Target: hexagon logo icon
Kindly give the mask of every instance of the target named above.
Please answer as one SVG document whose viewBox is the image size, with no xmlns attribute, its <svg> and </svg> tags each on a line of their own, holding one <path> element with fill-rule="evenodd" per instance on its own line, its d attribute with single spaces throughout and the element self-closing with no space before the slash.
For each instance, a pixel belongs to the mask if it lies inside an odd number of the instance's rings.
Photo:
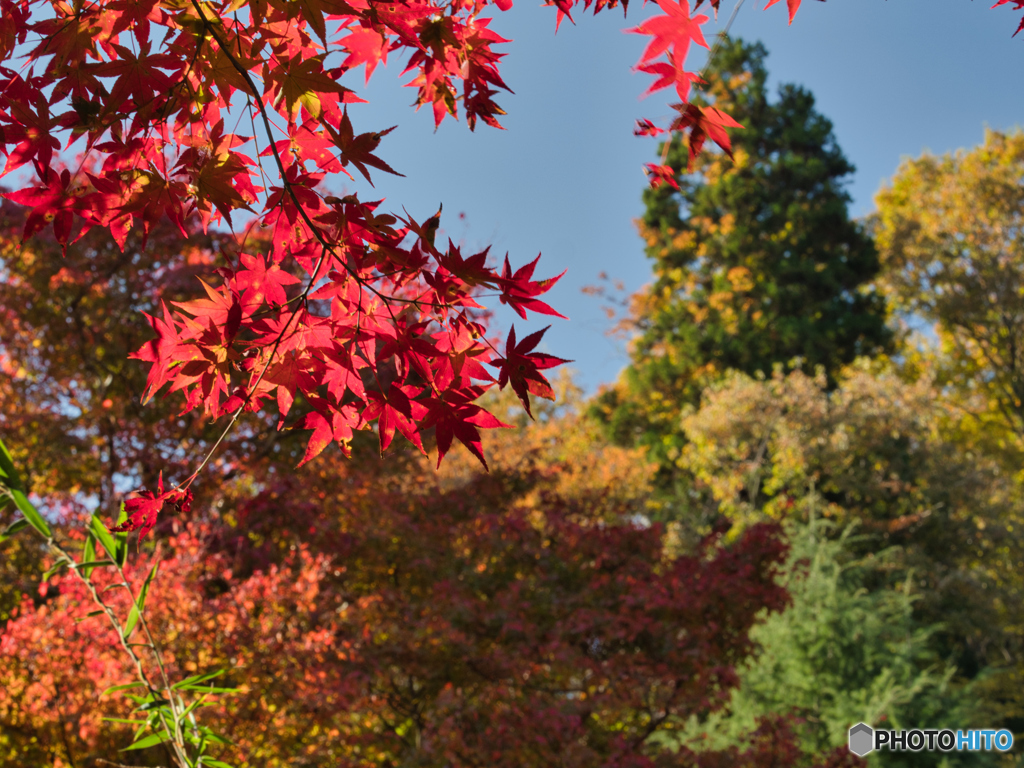
<svg viewBox="0 0 1024 768">
<path fill-rule="evenodd" d="M 873 728 L 862 722 L 857 724 L 849 729 L 849 748 L 852 753 L 862 758 L 873 751 Z"/>
</svg>

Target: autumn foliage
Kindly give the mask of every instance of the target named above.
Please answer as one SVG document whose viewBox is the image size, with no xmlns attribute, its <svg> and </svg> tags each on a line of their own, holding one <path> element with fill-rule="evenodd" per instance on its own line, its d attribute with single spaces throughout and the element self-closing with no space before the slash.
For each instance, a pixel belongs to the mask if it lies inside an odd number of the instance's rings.
<svg viewBox="0 0 1024 768">
<path fill-rule="evenodd" d="M 442 212 L 412 214 L 361 190 L 379 173 L 398 174 L 381 155 L 392 127 L 360 125 L 354 69 L 367 81 L 389 57 L 403 60 L 407 84 L 438 126 L 446 117 L 501 128 L 500 17 L 512 0 L 252 0 L 0 0 L 0 149 L 12 184 L 3 212 L 0 424 L 14 451 L 0 450 L 5 542 L 26 527 L 40 534 L 35 545 L 18 544 L 17 562 L 49 569 L 38 590 L 4 598 L 0 666 L 0 760 L 71 766 L 113 756 L 127 742 L 143 762 L 224 768 L 227 760 L 253 765 L 602 766 L 609 768 L 852 763 L 849 755 L 803 756 L 788 712 L 764 717 L 742 745 L 698 752 L 670 737 L 684 721 L 725 709 L 758 618 L 787 604 L 775 577 L 786 550 L 777 525 L 758 523 L 728 537 L 720 525 L 684 541 L 648 516 L 650 469 L 639 452 L 612 447 L 588 433 L 585 450 L 568 450 L 581 419 L 548 413 L 531 438 L 492 438 L 491 474 L 458 458 L 439 475 L 437 467 L 458 441 L 486 471 L 485 434 L 518 419 L 494 391 L 510 388 L 531 418 L 540 399 L 555 399 L 548 372 L 566 361 L 540 348 L 545 331 L 493 333 L 486 301 L 495 298 L 518 314 L 563 317 L 544 297 L 559 279 L 524 263 L 437 241 Z M 640 119 L 638 135 L 681 134 L 688 173 L 711 141 L 731 158 L 737 120 L 693 92 L 710 84 L 685 66 L 692 45 L 708 48 L 700 0 L 657 0 L 661 12 L 628 31 L 650 38 L 636 68 L 655 77 L 648 94 L 671 88 L 678 99 L 666 128 Z M 651 186 L 679 190 L 684 165 L 668 143 L 661 161 L 647 165 Z M 332 195 L 325 181 L 342 175 L 357 191 Z M 554 0 L 556 27 L 581 4 Z M 617 7 L 619 0 L 583 0 L 583 11 Z M 787 0 L 791 23 L 801 2 Z M 373 454 L 393 453 L 390 468 Z"/>
<path fill-rule="evenodd" d="M 215 697 L 201 720 L 235 742 L 215 747 L 212 755 L 234 765 L 330 764 L 360 766 L 416 759 L 421 765 L 769 765 L 769 756 L 791 754 L 784 717 L 730 752 L 675 752 L 649 737 L 674 730 L 688 715 L 721 709 L 735 683 L 735 667 L 753 651 L 747 632 L 764 610 L 784 607 L 786 597 L 774 578 L 786 548 L 775 526 L 760 526 L 730 544 L 715 532 L 697 548 L 684 551 L 662 526 L 646 523 L 652 470 L 639 452 L 606 445 L 583 419 L 544 403 L 528 431 L 509 394 L 483 403 L 496 417 L 521 428 L 502 430 L 487 442 L 490 473 L 469 452 L 454 452 L 443 465 L 396 445 L 380 460 L 377 435 L 355 435 L 348 460 L 336 449 L 295 470 L 307 442 L 262 413 L 245 413 L 196 488 L 195 501 L 173 515 L 162 515 L 126 564 L 128 582 L 139 585 L 156 564 L 145 612 L 172 680 L 227 668 L 220 682 L 238 691 Z M 134 235 L 127 240 L 130 279 L 114 278 L 124 256 L 92 232 L 62 255 L 59 243 L 39 239 L 23 249 L 2 289 L 9 320 L 0 330 L 9 372 L 0 388 L 0 412 L 17 459 L 61 523 L 57 536 L 70 549 L 82 548 L 82 494 L 114 499 L 117 476 L 146 477 L 156 493 L 131 494 L 135 509 L 149 510 L 160 496 L 160 469 L 185 472 L 189 457 L 219 436 L 165 399 L 143 406 L 123 394 L 143 389 L 147 373 L 124 358 L 148 329 L 140 310 L 171 300 L 232 241 L 194 231 L 188 241 L 157 227 L 145 251 Z M 0 658 L 0 738 L 10 762 L 68 765 L 116 757 L 132 739 L 132 726 L 103 718 L 126 718 L 135 689 L 101 693 L 134 680 L 133 668 L 81 580 L 66 572 L 25 590 L 4 629 Z M 54 560 L 21 536 L 2 545 L 42 571 Z M 134 764 L 167 763 L 161 746 L 130 753 Z M 120 615 L 131 613 L 124 591 L 105 592 Z M 564 404 L 576 398 L 560 379 L 552 393 Z M 47 437 L 67 431 L 78 436 L 69 448 Z M 103 589 L 113 575 L 98 567 L 91 578 Z M 18 215 L 8 210 L 8 234 L 20 232 Z M 433 455 L 438 437 L 427 435 L 423 446 Z M 82 323 L 64 322 L 74 306 Z M 528 355 L 530 338 L 513 343 Z"/>
<path fill-rule="evenodd" d="M 292 764 L 295 759 L 352 767 L 413 760 L 422 765 L 481 765 L 650 766 L 665 761 L 643 746 L 647 737 L 682 714 L 720 709 L 734 683 L 733 666 L 751 650 L 746 632 L 762 607 L 781 607 L 784 594 L 771 577 L 784 548 L 771 528 L 758 528 L 733 547 L 666 560 L 659 527 L 598 526 L 590 511 L 552 493 L 539 508 L 500 502 L 509 483 L 523 478 L 483 474 L 438 493 L 423 463 L 390 492 L 379 488 L 381 478 L 304 478 L 312 499 L 296 506 L 297 483 L 286 482 L 241 505 L 233 527 L 189 524 L 134 567 L 143 572 L 159 557 L 162 569 L 148 599 L 150 621 L 168 641 L 163 654 L 178 678 L 230 663 L 242 690 L 209 716 L 238 744 L 221 759 L 267 765 Z M 130 671 L 115 653 L 94 654 L 93 647 L 111 648 L 117 641 L 96 617 L 77 623 L 91 608 L 78 581 L 63 579 L 59 597 L 37 610 L 28 602 L 5 633 L 0 711 L 7 723 L 60 751 L 54 728 L 66 728 L 73 756 L 99 756 L 129 738 L 101 718 L 124 707 L 114 698 L 96 701 L 106 686 L 131 681 Z M 284 505 L 298 532 L 289 545 L 267 537 Z"/>
</svg>

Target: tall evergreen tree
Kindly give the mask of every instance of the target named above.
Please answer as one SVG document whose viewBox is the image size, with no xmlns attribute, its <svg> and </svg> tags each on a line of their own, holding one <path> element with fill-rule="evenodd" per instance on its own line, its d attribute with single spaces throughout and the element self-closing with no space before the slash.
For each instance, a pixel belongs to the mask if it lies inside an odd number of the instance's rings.
<svg viewBox="0 0 1024 768">
<path fill-rule="evenodd" d="M 796 85 L 781 85 L 776 100 L 769 100 L 764 46 L 726 39 L 716 54 L 707 79 L 714 84 L 707 97 L 746 127 L 733 132 L 733 156 L 704 152 L 687 174 L 688 148 L 677 140 L 668 147 L 667 161 L 681 178 L 678 191 L 667 184 L 644 193 L 646 212 L 639 224 L 654 271 L 654 282 L 634 299 L 632 320 L 637 331 L 631 362 L 619 384 L 601 395 L 595 407 L 619 442 L 648 444 L 663 464 L 670 467 L 682 445 L 677 423 L 684 404 L 698 404 L 702 388 L 730 368 L 752 374 L 798 359 L 810 370 L 822 365 L 831 382 L 838 369 L 858 356 L 884 350 L 890 339 L 882 296 L 864 288 L 880 269 L 875 248 L 860 224 L 850 219 L 844 182 L 854 169 L 837 146 L 830 121 L 815 110 L 814 96 Z"/>
</svg>

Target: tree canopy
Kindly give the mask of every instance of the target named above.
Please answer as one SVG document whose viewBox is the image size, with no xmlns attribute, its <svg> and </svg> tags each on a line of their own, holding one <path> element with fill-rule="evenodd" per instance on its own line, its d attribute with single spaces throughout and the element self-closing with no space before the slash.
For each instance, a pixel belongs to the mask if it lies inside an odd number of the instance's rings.
<svg viewBox="0 0 1024 768">
<path fill-rule="evenodd" d="M 1007 134 L 987 130 L 982 146 L 939 157 L 930 154 L 903 162 L 891 182 L 879 192 L 873 226 L 883 263 L 882 286 L 898 310 L 908 317 L 931 322 L 947 350 L 948 381 L 966 393 L 984 398 L 983 409 L 997 416 L 1014 434 L 1024 435 L 1024 205 L 1024 136 L 1019 131 Z"/>
</svg>

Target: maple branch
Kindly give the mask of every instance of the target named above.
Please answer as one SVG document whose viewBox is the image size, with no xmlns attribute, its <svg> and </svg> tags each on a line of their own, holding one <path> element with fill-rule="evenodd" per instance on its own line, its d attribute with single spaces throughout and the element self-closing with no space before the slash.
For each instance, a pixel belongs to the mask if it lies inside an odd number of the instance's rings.
<svg viewBox="0 0 1024 768">
<path fill-rule="evenodd" d="M 286 176 L 286 171 L 274 138 L 271 124 L 264 103 L 248 70 L 243 67 L 214 27 L 196 0 L 191 0 L 205 31 L 209 32 L 232 65 L 245 81 L 260 113 L 268 139 L 284 188 L 288 193 L 297 209 L 322 247 L 321 255 L 315 265 L 309 281 L 301 295 L 297 299 L 299 303 L 304 303 L 317 280 L 320 269 L 327 256 L 328 251 L 334 253 L 334 249 L 325 241 L 305 211 Z M 299 315 L 296 311 L 291 315 L 275 341 L 270 354 L 254 384 L 248 387 L 243 403 L 232 415 L 231 419 L 191 476 L 175 486 L 175 491 L 188 488 L 205 467 L 230 432 L 249 403 L 273 362 L 279 348 L 294 319 Z M 367 286 L 343 259 L 338 259 L 347 271 L 362 285 L 377 293 L 372 286 Z M 378 293 L 382 299 L 387 299 Z"/>
<path fill-rule="evenodd" d="M 322 249 L 305 289 L 294 301 L 306 306 L 309 294 L 317 282 L 320 270 L 328 255 L 335 256 L 340 264 L 357 283 L 379 298 L 393 321 L 398 322 L 390 303 L 395 301 L 420 306 L 420 300 L 385 295 L 368 281 L 363 279 L 324 237 L 305 210 L 286 174 L 286 169 L 274 138 L 273 128 L 266 106 L 250 73 L 235 56 L 230 47 L 196 0 L 190 0 L 205 30 L 212 37 L 231 64 L 243 79 L 259 112 L 283 187 L 289 196 L 297 211 Z M 294 312 L 288 319 L 275 341 L 266 362 L 255 382 L 248 387 L 242 404 L 232 415 L 231 419 L 193 473 L 187 479 L 175 485 L 175 490 L 182 490 L 190 486 L 209 462 L 249 404 L 273 362 L 280 346 L 298 313 Z M 199 47 L 205 43 L 205 38 L 199 41 Z"/>
<path fill-rule="evenodd" d="M 413 303 L 413 301 L 393 296 L 386 296 L 365 280 L 336 252 L 335 246 L 327 242 L 298 199 L 291 183 L 287 179 L 285 166 L 275 142 L 271 122 L 262 98 L 249 72 L 237 59 L 196 0 L 190 0 L 197 12 L 204 28 L 209 32 L 229 61 L 246 83 L 259 111 L 278 170 L 283 188 L 288 194 L 301 217 L 321 247 L 336 257 L 341 265 L 355 281 L 382 300 L 390 313 L 390 302 Z M 327 255 L 322 253 L 321 261 Z"/>
<path fill-rule="evenodd" d="M 204 30 L 208 31 L 232 65 L 245 81 L 258 108 L 281 179 L 282 184 L 302 217 L 322 246 L 328 248 L 328 244 L 322 239 L 317 228 L 313 224 L 305 211 L 286 176 L 286 169 L 274 139 L 273 129 L 265 105 L 249 72 L 238 60 L 232 52 L 229 46 L 219 34 L 197 1 L 191 0 L 192 5 L 196 10 L 203 25 Z M 346 263 L 345 266 L 358 281 L 358 276 L 351 272 L 351 268 Z"/>
</svg>

